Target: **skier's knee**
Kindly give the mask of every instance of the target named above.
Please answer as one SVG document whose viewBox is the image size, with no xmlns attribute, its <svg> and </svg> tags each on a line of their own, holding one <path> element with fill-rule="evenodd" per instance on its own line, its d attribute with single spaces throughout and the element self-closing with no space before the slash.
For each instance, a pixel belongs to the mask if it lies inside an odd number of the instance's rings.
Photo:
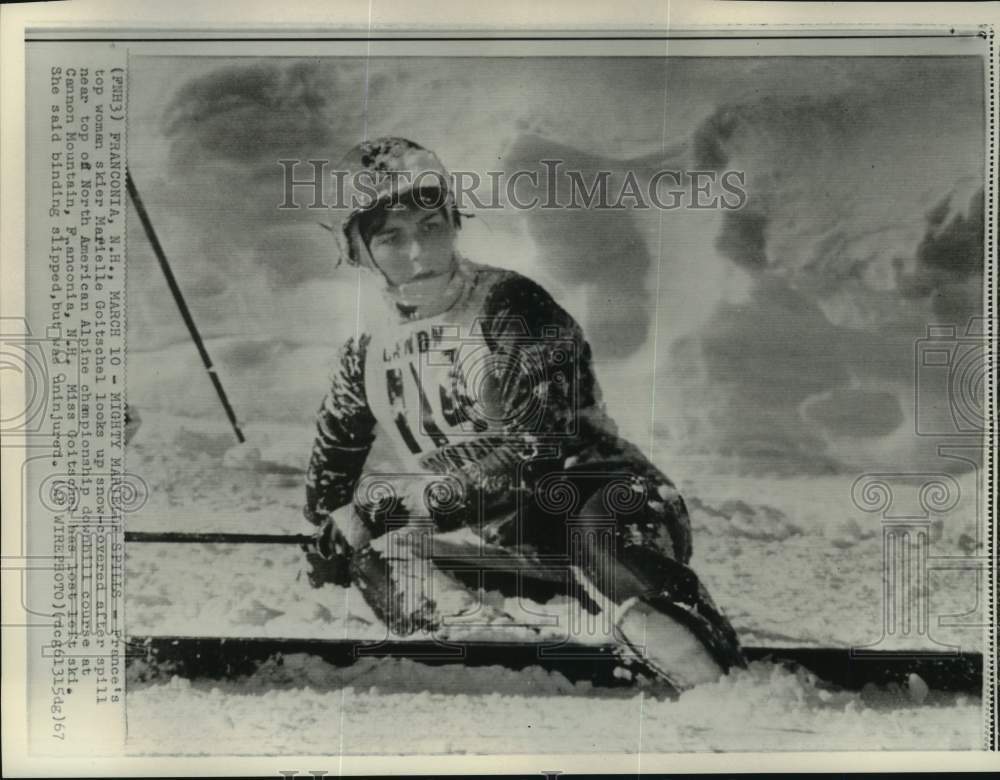
<svg viewBox="0 0 1000 780">
<path fill-rule="evenodd" d="M 674 559 L 685 564 L 690 560 L 692 553 L 692 540 L 689 515 L 685 504 L 678 490 L 671 483 L 661 482 L 652 490 L 647 506 L 656 518 L 655 525 L 658 529 L 659 542 L 663 542 L 663 533 L 668 537 Z"/>
</svg>

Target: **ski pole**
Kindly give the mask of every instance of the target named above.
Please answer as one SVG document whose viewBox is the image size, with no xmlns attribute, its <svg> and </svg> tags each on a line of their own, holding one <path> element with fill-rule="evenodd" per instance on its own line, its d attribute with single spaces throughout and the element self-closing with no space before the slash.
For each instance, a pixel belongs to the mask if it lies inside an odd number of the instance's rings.
<svg viewBox="0 0 1000 780">
<path fill-rule="evenodd" d="M 170 290 L 207 371 L 237 438 L 240 443 L 245 442 L 245 438 L 219 378 L 167 259 L 129 171 L 126 170 L 126 186 L 148 239 L 157 258 Z"/>
<path fill-rule="evenodd" d="M 301 544 L 310 543 L 315 539 L 312 535 L 296 534 L 281 534 L 214 532 L 185 532 L 125 531 L 125 542 L 162 543 L 216 543 Z"/>
</svg>

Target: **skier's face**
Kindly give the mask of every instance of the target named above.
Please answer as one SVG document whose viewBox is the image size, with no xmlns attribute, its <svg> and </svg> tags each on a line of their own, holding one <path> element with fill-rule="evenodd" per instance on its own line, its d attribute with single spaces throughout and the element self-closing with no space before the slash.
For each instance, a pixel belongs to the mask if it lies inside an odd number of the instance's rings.
<svg viewBox="0 0 1000 780">
<path fill-rule="evenodd" d="M 454 270 L 454 250 L 455 230 L 442 209 L 428 210 L 412 203 L 386 209 L 384 222 L 368 238 L 368 247 L 372 258 L 391 285 L 410 295 L 418 295 L 422 298 L 431 297 L 438 288 L 444 290 Z"/>
</svg>

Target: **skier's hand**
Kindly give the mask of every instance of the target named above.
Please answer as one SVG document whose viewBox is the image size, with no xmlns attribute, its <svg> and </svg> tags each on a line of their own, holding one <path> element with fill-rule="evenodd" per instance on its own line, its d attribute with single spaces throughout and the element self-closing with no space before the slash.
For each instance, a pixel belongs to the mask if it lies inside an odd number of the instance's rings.
<svg viewBox="0 0 1000 780">
<path fill-rule="evenodd" d="M 311 541 L 302 545 L 310 568 L 307 574 L 310 584 L 316 589 L 328 582 L 345 587 L 351 584 L 349 570 L 352 549 L 345 538 L 340 532 L 331 516 L 321 523 Z"/>
</svg>

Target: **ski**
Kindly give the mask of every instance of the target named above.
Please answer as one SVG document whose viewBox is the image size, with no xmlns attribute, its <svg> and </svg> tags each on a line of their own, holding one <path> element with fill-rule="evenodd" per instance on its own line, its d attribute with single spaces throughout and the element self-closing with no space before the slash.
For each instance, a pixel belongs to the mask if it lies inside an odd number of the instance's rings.
<svg viewBox="0 0 1000 780">
<path fill-rule="evenodd" d="M 366 641 L 284 638 L 235 638 L 179 636 L 144 636 L 129 638 L 126 659 L 129 666 L 138 660 L 161 673 L 190 678 L 233 678 L 252 674 L 263 662 L 296 653 L 317 656 L 336 666 L 348 666 L 361 657 L 403 657 L 431 665 L 502 666 L 516 671 L 534 665 L 561 673 L 571 681 L 588 680 L 600 686 L 620 686 L 633 684 L 619 674 L 623 662 L 616 647 L 547 643 L 405 641 L 401 640 Z M 905 685 L 912 674 L 918 675 L 930 689 L 981 695 L 983 662 L 981 653 L 914 652 L 910 653 L 862 651 L 850 648 L 745 646 L 743 650 L 749 662 L 766 661 L 804 668 L 829 685 L 856 691 L 867 685 Z"/>
</svg>

